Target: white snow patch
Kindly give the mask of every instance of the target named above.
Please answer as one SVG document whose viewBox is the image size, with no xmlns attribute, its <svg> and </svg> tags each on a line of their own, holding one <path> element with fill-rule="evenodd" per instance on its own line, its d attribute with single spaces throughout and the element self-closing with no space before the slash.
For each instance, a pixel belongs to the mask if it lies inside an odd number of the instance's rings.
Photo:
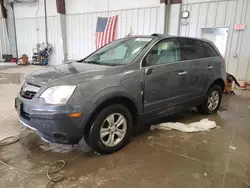
<svg viewBox="0 0 250 188">
<path fill-rule="evenodd" d="M 149 140 L 153 139 L 153 136 L 148 136 L 147 139 Z"/>
<path fill-rule="evenodd" d="M 235 150 L 237 148 L 235 147 L 230 145 L 229 148 L 230 149 Z"/>
<path fill-rule="evenodd" d="M 178 122 L 174 123 L 173 122 L 158 124 L 160 125 L 155 125 L 151 126 L 151 130 L 157 129 L 170 130 L 177 130 L 182 132 L 186 132 L 188 133 L 192 132 L 209 131 L 211 129 L 216 128 L 216 123 L 207 119 L 202 119 L 201 121 L 188 124 L 186 124 Z"/>
</svg>

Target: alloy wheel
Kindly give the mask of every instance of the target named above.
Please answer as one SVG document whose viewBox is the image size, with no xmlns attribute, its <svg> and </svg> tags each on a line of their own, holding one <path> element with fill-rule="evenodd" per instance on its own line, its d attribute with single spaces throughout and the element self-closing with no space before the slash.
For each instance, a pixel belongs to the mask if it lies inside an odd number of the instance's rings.
<svg viewBox="0 0 250 188">
<path fill-rule="evenodd" d="M 113 113 L 106 118 L 103 123 L 100 130 L 100 137 L 103 144 L 109 147 L 113 147 L 120 143 L 122 141 L 126 134 L 127 128 L 127 122 L 125 118 L 122 114 L 118 113 Z"/>
<path fill-rule="evenodd" d="M 210 111 L 214 111 L 218 106 L 219 104 L 220 96 L 218 92 L 219 91 L 214 91 L 209 95 L 208 100 L 208 108 Z"/>
</svg>

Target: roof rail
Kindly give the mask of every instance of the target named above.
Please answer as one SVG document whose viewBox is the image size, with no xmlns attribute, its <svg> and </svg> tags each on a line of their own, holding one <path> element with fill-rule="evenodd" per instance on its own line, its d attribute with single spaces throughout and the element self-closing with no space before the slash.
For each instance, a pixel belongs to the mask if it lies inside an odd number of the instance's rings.
<svg viewBox="0 0 250 188">
<path fill-rule="evenodd" d="M 156 37 L 160 35 L 157 33 L 153 33 L 154 34 L 150 35 Z"/>
<path fill-rule="evenodd" d="M 165 36 L 163 34 L 155 33 L 154 32 L 151 36 L 157 37 L 160 36 Z"/>
</svg>

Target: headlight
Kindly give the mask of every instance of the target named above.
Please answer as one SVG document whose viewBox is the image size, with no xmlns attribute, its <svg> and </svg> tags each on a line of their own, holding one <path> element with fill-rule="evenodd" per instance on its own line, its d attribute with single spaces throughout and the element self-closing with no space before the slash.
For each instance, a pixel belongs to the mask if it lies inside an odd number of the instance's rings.
<svg viewBox="0 0 250 188">
<path fill-rule="evenodd" d="M 22 82 L 21 87 L 22 88 L 25 82 L 25 78 Z"/>
<path fill-rule="evenodd" d="M 48 88 L 44 91 L 40 97 L 44 99 L 46 103 L 51 104 L 65 104 L 69 99 L 73 93 L 76 87 L 77 86 L 70 86 L 64 85 L 66 86 L 56 86 Z"/>
</svg>

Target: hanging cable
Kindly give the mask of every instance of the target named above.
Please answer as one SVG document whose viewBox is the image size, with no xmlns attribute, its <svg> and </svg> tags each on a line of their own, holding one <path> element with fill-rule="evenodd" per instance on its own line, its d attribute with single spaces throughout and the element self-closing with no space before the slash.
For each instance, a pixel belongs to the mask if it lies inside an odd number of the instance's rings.
<svg viewBox="0 0 250 188">
<path fill-rule="evenodd" d="M 46 4 L 47 0 L 44 0 L 44 6 L 45 20 L 45 40 L 47 46 L 48 44 L 48 32 L 47 19 L 47 5 Z"/>
<path fill-rule="evenodd" d="M 38 14 L 40 7 L 40 3 L 39 2 L 41 1 L 37 1 L 37 8 L 38 6 L 36 13 L 36 30 L 37 34 L 36 32 L 37 36 L 37 43 L 39 43 L 39 34 L 38 21 Z"/>
<path fill-rule="evenodd" d="M 7 163 L 0 159 L 0 163 L 1 163 L 6 166 L 12 169 L 29 174 L 36 175 L 46 175 L 49 181 L 48 182 L 45 187 L 46 188 L 48 187 L 51 182 L 53 182 L 55 183 L 62 180 L 63 179 L 63 175 L 59 174 L 52 177 L 51 174 L 53 174 L 57 173 L 62 170 L 65 166 L 65 164 L 66 164 L 64 160 L 58 160 L 50 164 L 46 171 L 47 172 L 34 172 L 20 168 L 13 166 Z M 12 136 L 5 138 L 1 140 L 0 141 L 0 146 L 7 146 L 15 143 L 19 141 L 20 140 L 20 136 Z M 53 170 L 51 170 L 53 166 L 59 165 L 59 164 L 61 165 L 57 168 Z"/>
<path fill-rule="evenodd" d="M 108 1 L 108 18 L 110 15 L 110 4 L 109 0 Z"/>
</svg>

